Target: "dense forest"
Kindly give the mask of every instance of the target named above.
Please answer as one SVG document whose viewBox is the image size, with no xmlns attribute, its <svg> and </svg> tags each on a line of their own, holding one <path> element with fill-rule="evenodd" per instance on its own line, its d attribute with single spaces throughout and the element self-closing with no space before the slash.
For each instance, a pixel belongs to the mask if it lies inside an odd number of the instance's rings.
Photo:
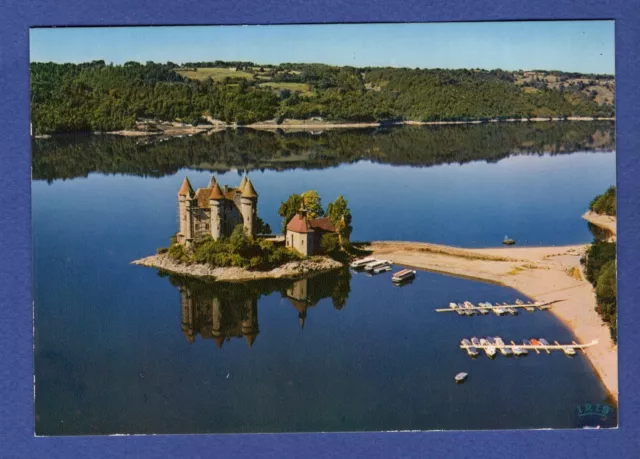
<svg viewBox="0 0 640 459">
<path fill-rule="evenodd" d="M 617 293 L 616 260 L 616 243 L 609 240 L 610 233 L 591 224 L 589 226 L 594 236 L 594 240 L 581 261 L 584 266 L 586 279 L 594 286 L 597 303 L 596 310 L 603 320 L 609 327 L 612 340 L 617 343 Z M 615 216 L 615 187 L 611 187 L 603 194 L 596 197 L 592 202 L 591 208 L 594 212 L 594 202 L 598 207 L 601 203 L 606 210 L 612 208 Z"/>
<path fill-rule="evenodd" d="M 187 168 L 223 172 L 232 169 L 246 170 L 263 169 L 323 168 L 364 160 L 386 164 L 422 167 L 450 163 L 464 163 L 478 160 L 495 162 L 514 154 L 560 154 L 581 151 L 613 151 L 615 147 L 615 126 L 613 122 L 596 122 L 518 123 L 445 126 L 411 126 L 377 129 L 330 130 L 318 135 L 307 133 L 279 133 L 249 130 L 227 130 L 210 134 L 145 143 L 130 137 L 85 135 L 59 136 L 48 139 L 34 139 L 32 145 L 33 180 L 51 180 L 84 177 L 93 172 L 142 176 L 162 176 L 174 174 L 182 168 Z"/>
<path fill-rule="evenodd" d="M 176 120 L 195 125 L 209 118 L 243 125 L 265 120 L 304 119 L 315 117 L 334 122 L 471 120 L 515 117 L 519 118 L 581 116 L 610 117 L 614 115 L 613 81 L 611 76 L 570 74 L 547 72 L 541 76 L 526 77 L 528 73 L 507 71 L 339 67 L 320 64 L 281 64 L 277 66 L 261 66 L 251 63 L 214 61 L 179 65 L 169 62 L 163 64 L 128 62 L 122 65 L 106 64 L 103 60 L 80 64 L 31 63 L 31 105 L 33 126 L 36 134 L 67 132 L 112 131 L 133 127 L 137 119 Z"/>
</svg>

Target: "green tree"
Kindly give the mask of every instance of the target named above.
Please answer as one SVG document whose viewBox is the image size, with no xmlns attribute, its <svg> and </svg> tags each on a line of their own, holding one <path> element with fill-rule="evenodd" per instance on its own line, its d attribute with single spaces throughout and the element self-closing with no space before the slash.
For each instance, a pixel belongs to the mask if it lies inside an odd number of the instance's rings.
<svg viewBox="0 0 640 459">
<path fill-rule="evenodd" d="M 314 190 L 309 190 L 304 192 L 301 196 L 305 207 L 307 211 L 308 218 L 315 218 L 324 216 L 324 212 L 321 201 L 321 198 L 318 192 Z"/>
<path fill-rule="evenodd" d="M 286 227 L 289 222 L 296 214 L 301 205 L 302 201 L 302 197 L 297 194 L 292 194 L 286 201 L 282 202 L 278 210 L 278 214 L 283 218 L 282 227 L 282 233 L 286 233 Z"/>
<path fill-rule="evenodd" d="M 349 243 L 351 234 L 353 229 L 352 224 L 352 215 L 348 206 L 348 202 L 341 194 L 335 201 L 328 204 L 327 210 L 327 214 L 329 218 L 335 226 L 339 236 L 339 242 L 342 247 Z"/>
</svg>

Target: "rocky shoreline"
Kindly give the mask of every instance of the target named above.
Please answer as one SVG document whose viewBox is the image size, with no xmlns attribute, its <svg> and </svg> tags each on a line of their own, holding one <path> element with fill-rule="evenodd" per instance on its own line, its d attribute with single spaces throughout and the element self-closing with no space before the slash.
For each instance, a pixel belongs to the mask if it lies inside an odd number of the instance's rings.
<svg viewBox="0 0 640 459">
<path fill-rule="evenodd" d="M 312 274 L 337 269 L 343 267 L 341 263 L 327 257 L 314 257 L 298 261 L 290 262 L 269 271 L 251 271 L 245 268 L 233 267 L 214 267 L 204 264 L 186 264 L 178 262 L 165 254 L 159 254 L 132 261 L 131 264 L 155 268 L 167 272 L 195 277 L 208 278 L 219 281 L 236 282 L 265 279 L 295 279 L 305 277 Z"/>
</svg>

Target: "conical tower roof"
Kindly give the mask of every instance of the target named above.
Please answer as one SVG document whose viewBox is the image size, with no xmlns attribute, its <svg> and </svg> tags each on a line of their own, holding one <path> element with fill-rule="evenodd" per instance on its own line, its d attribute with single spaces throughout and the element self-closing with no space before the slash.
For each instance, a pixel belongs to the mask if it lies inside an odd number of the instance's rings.
<svg viewBox="0 0 640 459">
<path fill-rule="evenodd" d="M 246 178 L 246 183 L 242 191 L 241 197 L 248 198 L 256 198 L 259 196 L 258 195 L 250 180 L 251 179 Z"/>
<path fill-rule="evenodd" d="M 183 181 L 182 185 L 178 193 L 179 196 L 191 196 L 195 193 L 187 177 L 185 177 Z"/>
<path fill-rule="evenodd" d="M 249 348 L 251 348 L 257 336 L 257 334 L 253 333 L 251 334 L 249 334 L 245 335 L 245 339 L 247 343 Z"/>
<path fill-rule="evenodd" d="M 213 175 L 211 175 L 207 188 L 213 188 L 217 181 Z"/>
<path fill-rule="evenodd" d="M 243 190 L 245 185 L 247 184 L 247 179 L 248 181 L 246 174 L 242 179 L 238 188 L 241 192 Z"/>
<path fill-rule="evenodd" d="M 224 196 L 222 191 L 217 181 L 214 185 L 210 195 L 209 199 L 214 200 L 220 200 L 224 199 Z"/>
<path fill-rule="evenodd" d="M 222 336 L 216 336 L 218 337 L 214 337 L 214 341 L 215 341 L 218 348 L 221 348 L 223 344 L 224 340 L 224 337 Z"/>
</svg>

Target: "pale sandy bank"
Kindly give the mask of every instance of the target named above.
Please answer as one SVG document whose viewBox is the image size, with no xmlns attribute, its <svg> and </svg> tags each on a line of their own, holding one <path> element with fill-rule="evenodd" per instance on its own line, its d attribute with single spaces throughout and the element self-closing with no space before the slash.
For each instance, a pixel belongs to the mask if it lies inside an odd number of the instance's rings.
<svg viewBox="0 0 640 459">
<path fill-rule="evenodd" d="M 617 233 L 617 224 L 616 217 L 600 214 L 590 211 L 582 215 L 582 218 L 599 227 L 605 229 L 609 231 L 614 235 L 614 240 Z"/>
<path fill-rule="evenodd" d="M 611 394 L 618 401 L 618 379 L 617 346 L 613 344 L 607 327 L 595 311 L 596 301 L 593 287 L 583 276 L 579 260 L 586 250 L 586 245 L 555 247 L 512 247 L 481 249 L 467 249 L 424 243 L 391 242 L 372 242 L 369 248 L 377 256 L 391 260 L 395 263 L 437 272 L 497 283 L 513 288 L 538 301 L 564 300 L 553 305 L 551 311 L 570 328 L 580 342 L 588 342 L 595 339 L 599 341 L 598 345 L 588 348 L 587 355 L 596 371 Z"/>
</svg>

